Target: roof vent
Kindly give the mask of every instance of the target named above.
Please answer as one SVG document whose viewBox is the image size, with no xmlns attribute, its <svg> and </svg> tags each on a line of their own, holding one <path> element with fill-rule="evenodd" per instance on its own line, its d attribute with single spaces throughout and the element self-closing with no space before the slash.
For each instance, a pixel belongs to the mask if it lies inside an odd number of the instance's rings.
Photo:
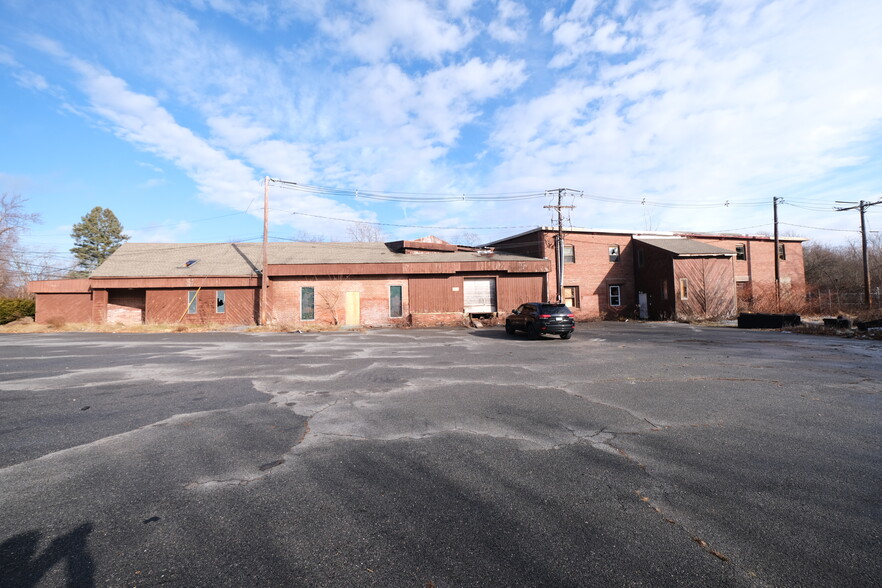
<svg viewBox="0 0 882 588">
<path fill-rule="evenodd" d="M 186 261 L 183 267 L 187 268 L 193 265 L 199 261 L 198 259 L 192 259 L 187 261 Z"/>
</svg>

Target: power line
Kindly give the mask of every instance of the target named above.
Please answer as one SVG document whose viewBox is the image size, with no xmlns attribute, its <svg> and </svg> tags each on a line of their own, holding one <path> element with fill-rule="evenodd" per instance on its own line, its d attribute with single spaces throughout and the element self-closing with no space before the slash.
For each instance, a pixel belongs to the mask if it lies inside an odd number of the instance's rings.
<svg viewBox="0 0 882 588">
<path fill-rule="evenodd" d="M 848 232 L 861 232 L 856 229 L 840 229 L 830 228 L 816 227 L 796 224 L 783 222 L 780 222 L 779 224 L 796 227 L 817 230 L 829 231 Z"/>
<path fill-rule="evenodd" d="M 294 215 L 342 222 L 359 223 L 381 226 L 389 226 L 403 228 L 435 229 L 440 230 L 485 230 L 508 229 L 532 228 L 536 225 L 501 226 L 475 227 L 430 226 L 424 225 L 413 225 L 389 223 L 375 222 L 338 218 L 311 214 L 294 211 L 287 211 Z"/>
</svg>

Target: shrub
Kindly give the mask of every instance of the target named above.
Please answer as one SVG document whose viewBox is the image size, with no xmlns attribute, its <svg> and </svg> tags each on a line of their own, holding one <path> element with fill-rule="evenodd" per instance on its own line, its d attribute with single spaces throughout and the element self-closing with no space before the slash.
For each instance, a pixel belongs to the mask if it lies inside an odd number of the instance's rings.
<svg viewBox="0 0 882 588">
<path fill-rule="evenodd" d="M 23 317 L 29 316 L 33 317 L 35 314 L 35 304 L 34 300 L 25 298 L 0 298 L 0 324 L 5 324 Z"/>
</svg>

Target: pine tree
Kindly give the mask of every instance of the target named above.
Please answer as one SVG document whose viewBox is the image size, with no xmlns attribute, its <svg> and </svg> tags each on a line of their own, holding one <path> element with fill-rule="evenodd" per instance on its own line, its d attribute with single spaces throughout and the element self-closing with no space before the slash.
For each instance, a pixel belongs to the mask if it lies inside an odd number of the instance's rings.
<svg viewBox="0 0 882 588">
<path fill-rule="evenodd" d="M 70 249 L 78 261 L 78 270 L 72 273 L 79 277 L 85 277 L 113 253 L 130 236 L 123 234 L 123 228 L 119 220 L 110 209 L 95 207 L 86 215 L 82 217 L 81 221 L 73 226 L 71 236 L 74 240 L 75 246 Z"/>
</svg>

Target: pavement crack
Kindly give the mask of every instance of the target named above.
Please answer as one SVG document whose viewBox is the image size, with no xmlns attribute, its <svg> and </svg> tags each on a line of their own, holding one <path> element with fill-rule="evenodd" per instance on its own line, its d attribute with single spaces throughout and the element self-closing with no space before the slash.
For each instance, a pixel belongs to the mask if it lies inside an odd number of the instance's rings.
<svg viewBox="0 0 882 588">
<path fill-rule="evenodd" d="M 675 526 L 681 530 L 697 545 L 704 551 L 726 563 L 730 563 L 730 558 L 724 554 L 710 546 L 707 542 L 698 536 L 683 524 L 665 513 L 660 507 L 653 503 L 652 499 L 644 494 L 639 490 L 635 490 L 634 492 L 638 499 L 654 512 L 656 513 L 667 523 Z"/>
</svg>

